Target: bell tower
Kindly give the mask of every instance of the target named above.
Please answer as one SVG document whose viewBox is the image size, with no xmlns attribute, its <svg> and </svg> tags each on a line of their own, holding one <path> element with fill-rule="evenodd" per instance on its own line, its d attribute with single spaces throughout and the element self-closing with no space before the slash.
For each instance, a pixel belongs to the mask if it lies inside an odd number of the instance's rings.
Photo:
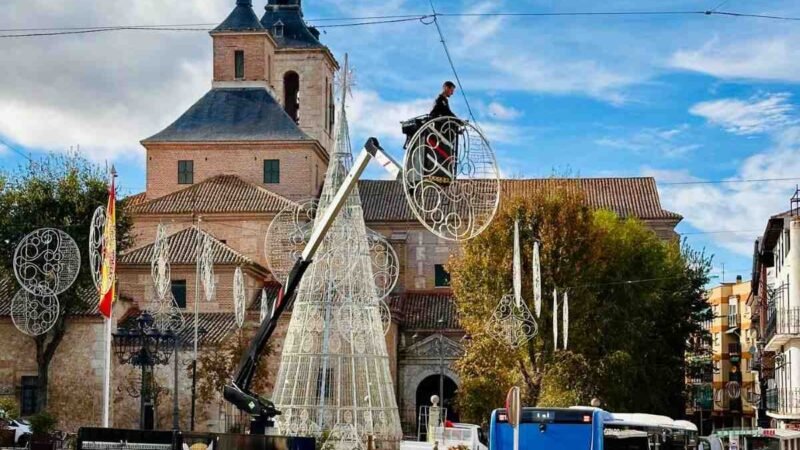
<svg viewBox="0 0 800 450">
<path fill-rule="evenodd" d="M 273 77 L 270 83 L 277 99 L 288 114 L 304 132 L 318 140 L 326 149 L 330 149 L 332 145 L 334 114 L 334 73 L 338 68 L 338 64 L 329 49 L 319 41 L 319 33 L 315 28 L 307 26 L 303 18 L 301 0 L 269 0 L 260 23 L 275 43 L 274 57 L 268 62 L 273 68 Z"/>
<path fill-rule="evenodd" d="M 214 87 L 269 87 L 271 83 L 271 69 L 270 65 L 275 51 L 275 42 L 261 24 L 252 8 L 252 0 L 237 0 L 235 7 L 228 17 L 216 28 L 210 32 L 213 40 L 214 68 L 213 73 Z"/>
</svg>

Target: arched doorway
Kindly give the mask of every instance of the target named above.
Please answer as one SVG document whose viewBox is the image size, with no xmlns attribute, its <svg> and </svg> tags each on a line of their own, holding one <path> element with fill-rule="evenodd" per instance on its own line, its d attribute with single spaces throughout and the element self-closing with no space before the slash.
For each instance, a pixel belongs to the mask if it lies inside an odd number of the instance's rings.
<svg viewBox="0 0 800 450">
<path fill-rule="evenodd" d="M 431 406 L 431 397 L 439 394 L 442 399 L 440 405 L 447 409 L 447 420 L 454 422 L 459 422 L 459 417 L 455 402 L 456 393 L 458 387 L 454 380 L 447 376 L 438 374 L 426 377 L 418 385 L 416 393 L 416 407 L 417 429 L 420 430 L 419 423 L 420 411 L 423 406 Z M 440 395 L 440 389 L 443 394 L 444 395 Z M 425 436 L 420 436 L 420 438 L 425 438 Z"/>
<path fill-rule="evenodd" d="M 284 74 L 283 84 L 284 88 L 284 100 L 285 110 L 290 117 L 297 123 L 299 123 L 299 110 L 300 106 L 299 91 L 300 83 L 298 74 L 292 70 Z"/>
</svg>

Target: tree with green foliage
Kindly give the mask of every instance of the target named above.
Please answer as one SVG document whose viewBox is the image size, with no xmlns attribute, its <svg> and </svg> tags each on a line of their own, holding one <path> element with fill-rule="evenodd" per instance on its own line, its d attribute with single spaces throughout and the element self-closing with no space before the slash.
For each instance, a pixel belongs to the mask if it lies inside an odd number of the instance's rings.
<svg viewBox="0 0 800 450">
<path fill-rule="evenodd" d="M 677 239 L 663 240 L 637 219 L 622 219 L 612 212 L 588 208 L 583 195 L 565 184 L 545 193 L 506 202 L 491 225 L 478 237 L 465 243 L 461 252 L 448 263 L 460 322 L 468 334 L 464 354 L 455 367 L 461 379 L 458 400 L 462 417 L 481 424 L 494 408 L 502 406 L 506 392 L 514 385 L 522 386 L 523 404 L 545 406 L 588 405 L 595 396 L 610 410 L 655 413 L 679 416 L 683 414 L 684 356 L 688 337 L 699 329 L 705 313 L 704 287 L 708 281 L 710 261 L 703 253 L 691 250 Z M 542 315 L 537 321 L 539 334 L 524 347 L 514 350 L 486 333 L 486 323 L 501 297 L 512 291 L 513 230 L 516 218 L 520 220 L 523 272 L 523 298 L 533 312 L 531 265 L 534 239 L 540 241 L 543 302 Z M 554 350 L 552 323 L 552 289 L 570 294 L 569 350 Z"/>
<path fill-rule="evenodd" d="M 38 228 L 48 227 L 62 230 L 73 238 L 81 251 L 81 269 L 77 279 L 71 288 L 58 296 L 62 313 L 49 333 L 32 338 L 35 344 L 38 373 L 37 398 L 40 412 L 47 407 L 47 391 L 50 364 L 68 328 L 68 317 L 91 308 L 100 299 L 87 294 L 95 291 L 87 254 L 89 246 L 89 232 L 93 213 L 97 207 L 106 205 L 108 197 L 108 177 L 105 171 L 77 154 L 64 155 L 50 154 L 40 160 L 32 161 L 12 171 L 0 174 L 0 277 L 14 280 L 12 259 L 16 246 L 24 236 Z M 117 207 L 117 250 L 122 251 L 131 246 L 131 221 L 122 207 Z"/>
</svg>

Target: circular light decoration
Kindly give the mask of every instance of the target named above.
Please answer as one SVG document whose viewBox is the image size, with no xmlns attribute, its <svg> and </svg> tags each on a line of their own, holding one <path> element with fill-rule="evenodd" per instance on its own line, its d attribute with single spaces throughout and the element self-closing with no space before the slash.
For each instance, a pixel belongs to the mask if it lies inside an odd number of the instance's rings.
<svg viewBox="0 0 800 450">
<path fill-rule="evenodd" d="M 215 284 L 214 265 L 213 246 L 212 238 L 208 235 L 205 235 L 202 242 L 202 247 L 200 257 L 200 273 L 206 301 L 211 301 L 214 297 L 216 287 Z"/>
<path fill-rule="evenodd" d="M 165 300 L 171 289 L 171 280 L 169 256 L 169 243 L 166 231 L 166 227 L 162 224 L 158 224 L 156 239 L 153 245 L 153 253 L 151 261 L 151 273 L 154 283 L 156 299 L 161 300 Z"/>
<path fill-rule="evenodd" d="M 399 258 L 391 245 L 381 234 L 366 228 L 366 242 L 363 242 L 363 234 L 341 225 L 337 220 L 327 234 L 323 245 L 314 260 L 318 273 L 335 274 L 324 282 L 327 287 L 353 284 L 351 277 L 362 276 L 368 268 L 353 266 L 361 260 L 360 255 L 368 253 L 370 258 L 372 277 L 375 284 L 375 294 L 378 300 L 386 298 L 396 286 L 399 278 Z M 284 283 L 296 261 L 300 257 L 312 233 L 319 204 L 314 200 L 308 200 L 285 208 L 275 216 L 268 229 L 265 239 L 265 254 L 268 268 L 279 282 Z M 324 281 L 308 278 L 304 281 L 310 289 L 323 288 L 316 284 Z"/>
<path fill-rule="evenodd" d="M 234 274 L 233 287 L 233 295 L 235 316 L 236 322 L 239 328 L 243 327 L 245 318 L 246 298 L 244 276 L 241 267 L 237 267 Z"/>
<path fill-rule="evenodd" d="M 446 240 L 461 241 L 473 238 L 482 232 L 493 219 L 499 204 L 500 194 L 499 172 L 494 153 L 485 137 L 474 125 L 452 118 L 444 117 L 431 120 L 419 129 L 409 142 L 403 165 L 403 181 L 406 198 L 413 213 L 426 228 L 436 235 Z"/>
<path fill-rule="evenodd" d="M 538 327 L 534 318 L 530 311 L 524 304 L 518 305 L 513 294 L 508 294 L 501 299 L 488 322 L 487 331 L 499 341 L 507 344 L 514 349 L 522 347 L 538 333 Z"/>
<path fill-rule="evenodd" d="M 739 382 L 735 381 L 731 381 L 727 383 L 725 391 L 730 399 L 739 399 L 741 396 L 741 386 Z"/>
<path fill-rule="evenodd" d="M 371 230 L 367 229 L 367 238 L 372 266 L 372 274 L 376 289 L 376 294 L 379 300 L 385 299 L 394 289 L 399 279 L 399 259 L 396 252 L 388 241 L 380 234 Z"/>
<path fill-rule="evenodd" d="M 80 252 L 76 243 L 68 234 L 60 230 L 51 228 L 42 228 L 34 231 L 24 237 L 16 248 L 13 259 L 13 267 L 16 278 L 21 286 L 28 292 L 37 296 L 53 296 L 63 293 L 73 284 L 77 277 L 80 269 Z"/>
<path fill-rule="evenodd" d="M 60 306 L 58 298 L 54 295 L 49 294 L 41 295 L 35 295 L 29 292 L 24 289 L 20 289 L 13 298 L 11 304 L 11 315 L 14 325 L 23 333 L 30 336 L 38 336 L 47 333 L 56 323 L 60 314 Z"/>
<path fill-rule="evenodd" d="M 182 330 L 186 325 L 186 319 L 182 313 L 171 290 L 163 299 L 157 299 L 150 304 L 146 310 L 150 313 L 153 318 L 152 327 L 163 332 L 170 332 L 176 333 Z"/>
<path fill-rule="evenodd" d="M 267 266 L 278 282 L 284 284 L 297 259 L 301 256 L 303 249 L 312 232 L 318 204 L 315 200 L 309 200 L 300 203 L 287 206 L 274 217 L 267 231 L 265 238 L 265 254 Z"/>
<path fill-rule="evenodd" d="M 103 253 L 105 224 L 106 220 L 105 207 L 101 206 L 94 211 L 90 227 L 89 244 L 89 260 L 92 277 L 95 287 L 99 292 L 101 289 L 101 276 Z"/>
</svg>

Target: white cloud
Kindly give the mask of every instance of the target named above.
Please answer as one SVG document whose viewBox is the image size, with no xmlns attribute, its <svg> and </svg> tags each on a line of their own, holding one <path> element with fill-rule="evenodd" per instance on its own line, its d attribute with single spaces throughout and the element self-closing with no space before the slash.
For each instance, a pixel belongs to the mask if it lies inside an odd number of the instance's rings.
<svg viewBox="0 0 800 450">
<path fill-rule="evenodd" d="M 800 48 L 797 44 L 798 36 L 785 33 L 779 36 L 762 38 L 723 40 L 715 38 L 707 42 L 698 49 L 676 51 L 670 59 L 669 64 L 673 67 L 699 72 L 725 79 L 755 79 L 800 82 Z"/>
<path fill-rule="evenodd" d="M 711 123 L 722 127 L 727 131 L 735 134 L 744 135 L 759 134 L 772 130 L 784 128 L 796 120 L 791 116 L 794 109 L 789 100 L 791 96 L 787 93 L 777 93 L 764 96 L 759 96 L 746 100 L 735 99 L 731 98 L 702 102 L 691 107 L 690 113 L 703 117 Z"/>
<path fill-rule="evenodd" d="M 496 118 L 500 120 L 513 120 L 518 118 L 522 116 L 522 112 L 512 107 L 508 107 L 501 104 L 495 101 L 490 103 L 487 108 L 489 115 Z"/>
<path fill-rule="evenodd" d="M 629 151 L 640 154 L 669 157 L 680 157 L 700 147 L 700 145 L 693 143 L 685 133 L 689 129 L 688 125 L 684 124 L 676 127 L 666 129 L 646 128 L 628 136 L 608 136 L 595 140 L 596 145 Z"/>
<path fill-rule="evenodd" d="M 211 87 L 211 39 L 203 32 L 162 32 L 122 31 L 92 34 L 4 40 L 4 51 L 0 53 L 0 65 L 6 68 L 0 80 L 0 136 L 29 148 L 62 152 L 77 144 L 88 157 L 96 161 L 123 159 L 139 163 L 143 161 L 143 150 L 137 142 L 163 129 Z M 26 28 L 34 21 L 38 27 L 47 27 L 182 23 L 212 23 L 221 21 L 233 7 L 232 2 L 165 2 L 158 0 L 139 0 L 135 2 L 96 2 L 89 0 L 66 0 L 55 4 L 48 0 L 32 0 L 4 5 L 4 28 Z"/>
<path fill-rule="evenodd" d="M 359 136 L 375 136 L 382 140 L 387 140 L 396 144 L 403 142 L 404 138 L 401 132 L 400 122 L 429 112 L 434 101 L 421 99 L 394 102 L 383 99 L 376 91 L 354 89 L 352 97 L 348 99 L 348 119 L 352 134 Z"/>
<path fill-rule="evenodd" d="M 642 173 L 655 177 L 661 183 L 660 190 L 664 208 L 682 213 L 686 222 L 701 231 L 711 231 L 709 238 L 724 248 L 746 256 L 752 255 L 753 241 L 760 232 L 716 233 L 721 230 L 762 230 L 769 216 L 788 210 L 788 200 L 794 191 L 794 182 L 760 182 L 670 185 L 669 182 L 696 181 L 701 179 L 689 176 L 687 171 L 658 171 L 647 168 Z M 774 133 L 772 147 L 745 159 L 734 176 L 727 180 L 740 180 L 772 178 L 795 178 L 800 176 L 800 127 L 792 127 Z"/>
</svg>

